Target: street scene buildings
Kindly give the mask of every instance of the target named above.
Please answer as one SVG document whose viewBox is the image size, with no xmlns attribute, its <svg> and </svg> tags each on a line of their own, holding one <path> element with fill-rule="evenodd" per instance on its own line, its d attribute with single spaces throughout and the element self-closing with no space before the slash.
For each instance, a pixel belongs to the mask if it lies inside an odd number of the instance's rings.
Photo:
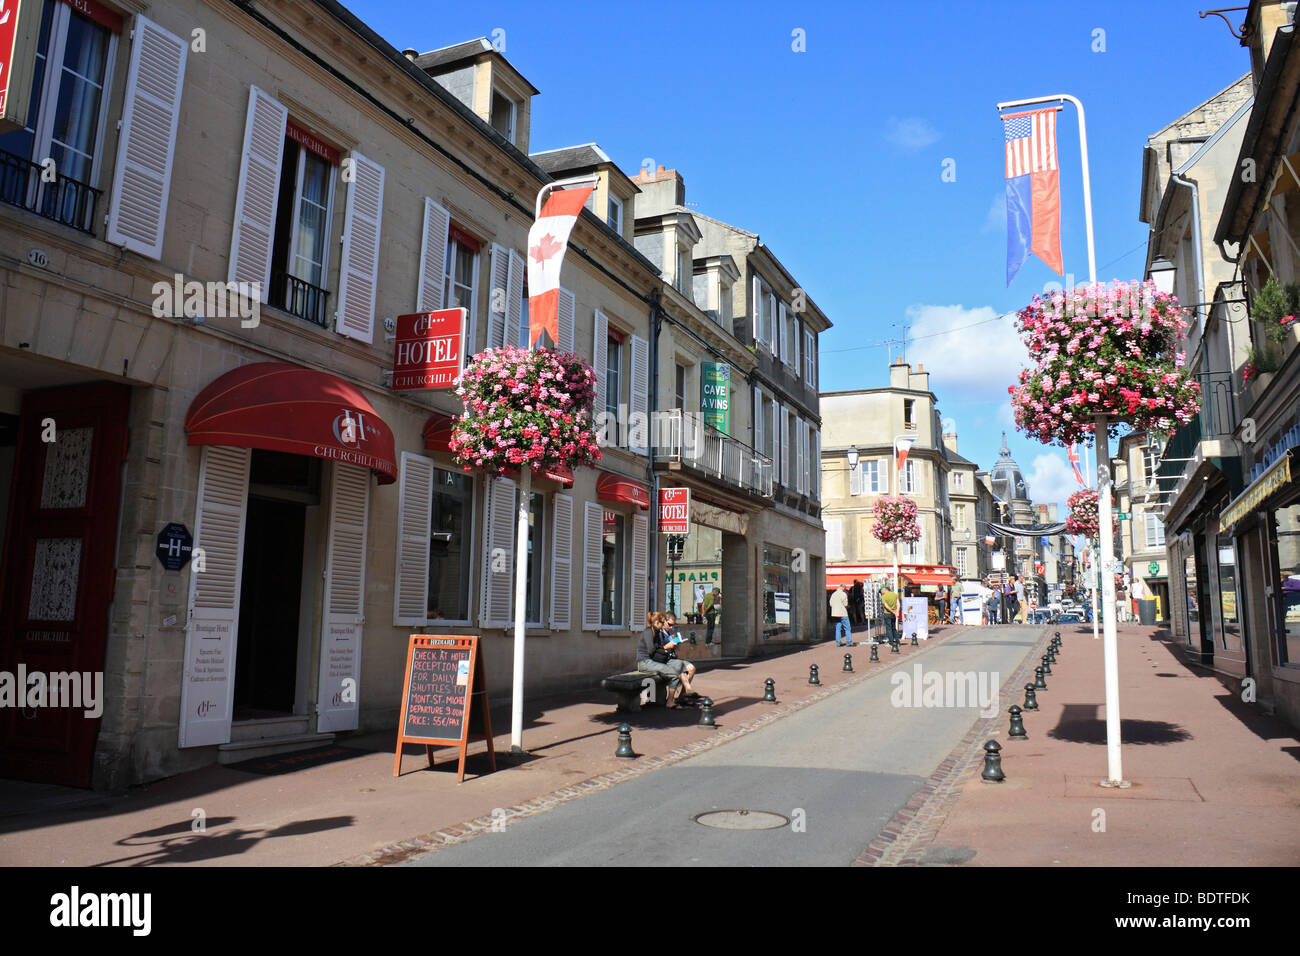
<svg viewBox="0 0 1300 956">
<path fill-rule="evenodd" d="M 1295 735 L 1300 734 L 1300 54 L 1295 3 L 1265 0 L 1198 14 L 1217 54 L 1165 53 L 1163 13 L 1106 10 L 1083 46 L 991 79 L 968 51 L 1031 35 L 997 5 L 896 28 L 934 31 L 939 91 L 876 87 L 903 75 L 876 14 L 757 3 L 743 19 L 711 10 L 466 9 L 327 0 L 0 0 L 0 862 L 48 867 L 163 864 L 543 866 L 858 865 L 1285 866 L 1300 862 Z M 1113 540 L 1065 532 L 1072 494 L 1099 487 L 1115 513 Z M 1091 178 L 1083 108 L 1073 94 L 1012 100 L 1057 82 L 1095 105 Z M 540 354 L 573 374 L 510 378 Z M 1134 284 L 1103 294 L 1077 276 L 1129 275 Z M 965 96 L 978 97 L 988 129 L 967 126 Z"/>
</svg>

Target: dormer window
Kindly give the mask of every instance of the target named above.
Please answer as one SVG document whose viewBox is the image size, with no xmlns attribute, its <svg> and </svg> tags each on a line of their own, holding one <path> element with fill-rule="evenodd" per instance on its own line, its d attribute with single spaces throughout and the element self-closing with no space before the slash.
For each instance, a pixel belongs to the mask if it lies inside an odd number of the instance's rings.
<svg viewBox="0 0 1300 956">
<path fill-rule="evenodd" d="M 621 235 L 623 230 L 623 202 L 610 194 L 608 201 L 608 210 L 607 223 L 613 231 Z"/>
<path fill-rule="evenodd" d="M 692 280 L 691 270 L 692 266 L 692 260 L 690 254 L 687 250 L 679 248 L 678 252 L 676 284 L 677 289 L 685 295 L 690 295 L 691 291 L 690 284 Z"/>
<path fill-rule="evenodd" d="M 498 89 L 493 88 L 490 117 L 490 125 L 509 142 L 515 143 L 516 129 L 517 104 Z"/>
</svg>

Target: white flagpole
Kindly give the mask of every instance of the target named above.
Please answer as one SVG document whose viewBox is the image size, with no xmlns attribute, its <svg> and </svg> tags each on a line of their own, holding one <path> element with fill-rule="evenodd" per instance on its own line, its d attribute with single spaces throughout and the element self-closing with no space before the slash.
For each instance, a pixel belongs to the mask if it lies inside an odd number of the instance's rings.
<svg viewBox="0 0 1300 956">
<path fill-rule="evenodd" d="M 1118 688 L 1116 615 L 1113 573 L 1110 566 L 1113 558 L 1113 537 L 1108 437 L 1105 416 L 1095 418 L 1096 473 L 1098 480 L 1099 548 L 1096 564 L 1101 575 L 1107 727 L 1108 778 L 1102 785 L 1125 788 L 1129 784 L 1123 780 L 1120 749 L 1120 728 Z M 1007 108 L 1053 102 L 1071 102 L 1077 110 L 1079 131 L 1090 283 L 1095 286 L 1097 282 L 1085 114 L 1082 104 L 1076 97 L 1066 94 L 1002 102 L 996 105 L 999 111 Z"/>
</svg>

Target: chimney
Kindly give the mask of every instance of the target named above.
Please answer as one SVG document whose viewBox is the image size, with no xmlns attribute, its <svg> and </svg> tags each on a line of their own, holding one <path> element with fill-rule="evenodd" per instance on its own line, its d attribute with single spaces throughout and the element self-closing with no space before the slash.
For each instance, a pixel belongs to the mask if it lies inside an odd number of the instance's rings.
<svg viewBox="0 0 1300 956">
<path fill-rule="evenodd" d="M 419 56 L 418 51 L 412 48 L 408 48 L 402 51 L 403 54 L 408 60 L 413 61 Z"/>
<path fill-rule="evenodd" d="M 943 438 L 944 446 L 955 454 L 958 453 L 957 440 L 957 435 L 954 433 L 944 433 L 942 437 Z"/>
<path fill-rule="evenodd" d="M 910 388 L 921 391 L 929 391 L 929 374 L 923 370 L 923 366 L 918 364 L 916 372 L 909 374 Z"/>
<path fill-rule="evenodd" d="M 890 367 L 890 387 L 893 388 L 905 389 L 909 387 L 910 369 L 910 365 L 903 363 L 901 357 L 895 364 Z"/>
</svg>

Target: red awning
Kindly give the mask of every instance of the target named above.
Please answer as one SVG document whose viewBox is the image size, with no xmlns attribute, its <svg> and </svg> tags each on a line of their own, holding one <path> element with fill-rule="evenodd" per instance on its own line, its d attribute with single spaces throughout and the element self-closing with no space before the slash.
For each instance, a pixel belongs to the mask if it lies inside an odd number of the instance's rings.
<svg viewBox="0 0 1300 956">
<path fill-rule="evenodd" d="M 397 475 L 394 439 L 391 431 L 359 389 L 334 375 L 284 363 L 255 363 L 237 368 L 215 379 L 195 397 L 184 420 L 189 444 L 245 447 L 310 456 L 363 466 L 377 473 L 380 483 L 392 483 Z"/>
<path fill-rule="evenodd" d="M 650 496 L 648 488 L 632 479 L 611 472 L 601 471 L 598 476 L 596 488 L 598 500 L 629 503 L 648 510 L 650 506 Z"/>
<path fill-rule="evenodd" d="M 928 585 L 949 586 L 955 583 L 955 577 L 950 573 L 945 572 L 931 573 L 908 572 L 901 575 L 910 583 L 916 585 Z"/>
<path fill-rule="evenodd" d="M 453 429 L 457 420 L 456 416 L 446 415 L 434 412 L 428 419 L 422 429 L 425 449 L 433 451 L 450 452 L 449 445 Z"/>
</svg>

